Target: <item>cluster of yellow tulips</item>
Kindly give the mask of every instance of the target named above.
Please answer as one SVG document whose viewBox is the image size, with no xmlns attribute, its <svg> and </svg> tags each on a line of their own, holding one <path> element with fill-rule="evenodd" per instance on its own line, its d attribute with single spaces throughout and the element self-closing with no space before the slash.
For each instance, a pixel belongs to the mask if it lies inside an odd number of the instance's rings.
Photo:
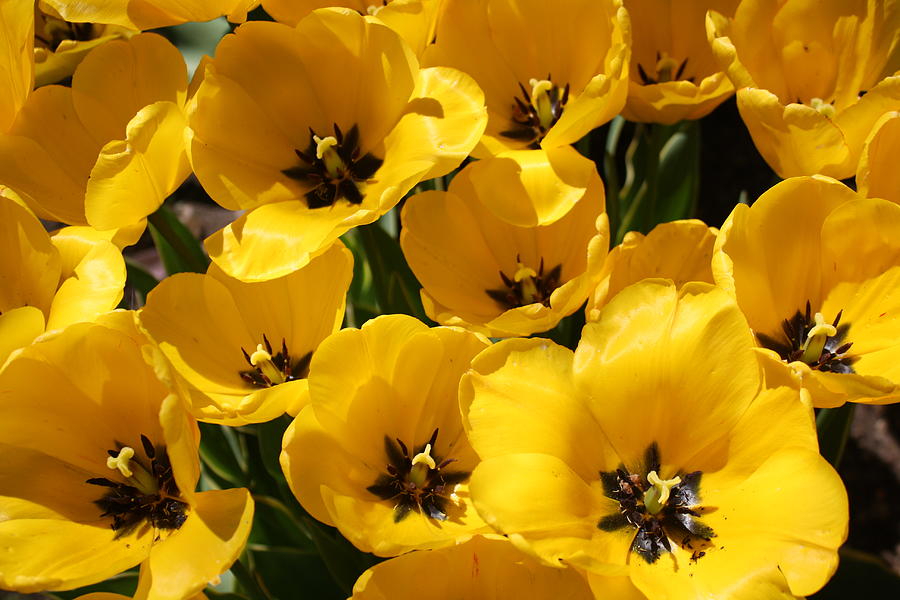
<svg viewBox="0 0 900 600">
<path fill-rule="evenodd" d="M 0 589 L 64 599 L 788 599 L 816 594 L 835 574 L 850 520 L 846 489 L 834 466 L 840 453 L 820 447 L 822 422 L 840 423 L 827 446 L 842 448 L 854 403 L 889 404 L 900 400 L 900 4 L 880 0 L 0 0 Z M 756 149 L 781 180 L 750 203 L 738 203 L 723 224 L 695 220 L 697 156 L 680 150 L 698 121 L 733 96 Z M 231 222 L 199 242 L 170 208 L 191 176 Z M 184 22 L 231 21 L 231 29 L 190 74 L 180 49 L 166 38 Z M 159 281 L 135 262 L 132 247 L 149 237 L 167 274 Z M 617 144 L 623 131 L 633 132 L 626 152 Z"/>
</svg>

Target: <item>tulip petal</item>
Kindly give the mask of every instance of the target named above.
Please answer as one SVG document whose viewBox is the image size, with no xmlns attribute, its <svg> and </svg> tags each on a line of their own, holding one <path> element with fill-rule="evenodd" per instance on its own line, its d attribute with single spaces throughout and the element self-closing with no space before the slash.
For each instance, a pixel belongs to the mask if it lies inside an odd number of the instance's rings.
<svg viewBox="0 0 900 600">
<path fill-rule="evenodd" d="M 253 519 L 254 504 L 249 491 L 243 488 L 216 490 L 197 493 L 189 515 L 181 528 L 153 546 L 148 559 L 142 566 L 135 598 L 143 600 L 181 600 L 201 591 L 207 584 L 228 569 L 239 556 L 249 535 Z"/>
</svg>

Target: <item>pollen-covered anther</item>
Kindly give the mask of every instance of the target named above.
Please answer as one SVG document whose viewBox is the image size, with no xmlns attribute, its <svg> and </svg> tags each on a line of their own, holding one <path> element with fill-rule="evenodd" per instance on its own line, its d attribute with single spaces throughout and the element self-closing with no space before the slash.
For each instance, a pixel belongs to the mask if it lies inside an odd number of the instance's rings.
<svg viewBox="0 0 900 600">
<path fill-rule="evenodd" d="M 339 179 L 343 178 L 346 166 L 339 154 L 337 148 L 339 143 L 335 136 L 327 136 L 323 138 L 313 134 L 313 140 L 316 145 L 316 158 L 323 161 L 327 174 L 334 179 Z"/>
<path fill-rule="evenodd" d="M 836 111 L 833 104 L 826 102 L 821 98 L 812 98 L 810 101 L 810 106 L 828 119 L 832 119 L 835 115 Z"/>
<path fill-rule="evenodd" d="M 134 449 L 128 446 L 123 446 L 115 456 L 110 455 L 107 459 L 107 467 L 112 470 L 118 470 L 122 475 L 133 483 L 136 488 L 145 493 L 151 494 L 158 492 L 158 485 L 156 479 L 137 462 L 132 460 L 135 455 Z"/>
<path fill-rule="evenodd" d="M 541 295 L 536 286 L 535 279 L 539 276 L 535 270 L 528 267 L 519 262 L 517 266 L 517 270 L 514 275 L 514 281 L 521 284 L 522 295 L 523 299 L 529 303 L 537 302 L 541 300 Z"/>
<path fill-rule="evenodd" d="M 801 359 L 807 363 L 813 363 L 817 362 L 829 338 L 837 334 L 837 328 L 833 325 L 826 322 L 822 313 L 817 312 L 814 317 L 815 323 L 808 333 L 807 338 L 802 348 L 803 352 Z"/>
<path fill-rule="evenodd" d="M 273 385 L 279 384 L 285 382 L 284 373 L 273 363 L 273 357 L 262 344 L 258 344 L 257 349 L 250 357 L 250 361 L 251 365 L 257 368 L 269 381 Z"/>
<path fill-rule="evenodd" d="M 413 483 L 419 488 L 425 483 L 429 471 L 436 469 L 436 462 L 430 454 L 432 448 L 430 443 L 425 446 L 423 451 L 414 456 L 411 462 L 411 467 L 408 480 Z"/>
<path fill-rule="evenodd" d="M 643 501 L 648 512 L 655 515 L 662 511 L 669 499 L 672 488 L 681 483 L 682 479 L 678 476 L 671 479 L 664 480 L 659 477 L 656 471 L 650 471 L 647 476 L 647 480 L 651 487 L 644 492 Z"/>
<path fill-rule="evenodd" d="M 554 89 L 553 83 L 548 80 L 538 80 L 533 78 L 529 80 L 529 84 L 532 88 L 531 93 L 531 101 L 536 110 L 539 122 L 544 129 L 548 129 L 553 124 L 554 118 L 554 103 L 550 96 L 550 92 Z"/>
</svg>

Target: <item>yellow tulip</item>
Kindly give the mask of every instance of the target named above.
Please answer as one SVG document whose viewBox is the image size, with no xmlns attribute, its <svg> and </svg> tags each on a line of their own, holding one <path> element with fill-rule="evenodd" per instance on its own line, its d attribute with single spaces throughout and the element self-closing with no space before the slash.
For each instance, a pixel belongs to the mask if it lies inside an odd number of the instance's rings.
<svg viewBox="0 0 900 600">
<path fill-rule="evenodd" d="M 41 0 L 60 14 L 67 21 L 75 23 L 86 23 L 109 24 L 135 30 L 153 29 L 193 21 L 208 21 L 224 15 L 232 22 L 243 22 L 247 17 L 247 13 L 259 4 L 259 0 L 83 0 L 76 2 L 68 0 Z"/>
<path fill-rule="evenodd" d="M 900 112 L 894 111 L 884 114 L 875 124 L 863 148 L 856 174 L 857 190 L 862 197 L 871 197 L 884 198 L 900 205 L 900 171 L 896 167 L 896 158 L 900 153 Z"/>
<path fill-rule="evenodd" d="M 627 93 L 630 33 L 628 16 L 620 0 L 447 0 L 438 24 L 436 43 L 425 52 L 424 63 L 458 68 L 471 75 L 484 91 L 489 118 L 485 135 L 473 154 L 482 157 L 509 150 L 541 147 L 547 149 L 574 143 L 590 131 L 615 117 L 622 109 Z"/>
<path fill-rule="evenodd" d="M 598 281 L 608 245 L 608 223 L 604 208 L 603 186 L 593 164 L 568 146 L 547 151 L 539 150 L 514 151 L 470 164 L 454 177 L 447 192 L 426 192 L 408 199 L 402 213 L 401 247 L 414 273 L 423 286 L 422 297 L 426 315 L 442 324 L 462 326 L 495 337 L 522 336 L 551 329 L 563 318 L 580 308 Z"/>
<path fill-rule="evenodd" d="M 806 596 L 820 589 L 837 568 L 837 549 L 847 536 L 848 500 L 839 476 L 819 454 L 811 410 L 790 387 L 765 390 L 748 323 L 727 293 L 707 284 L 691 283 L 678 290 L 670 281 L 646 280 L 623 290 L 602 309 L 599 322 L 587 324 L 575 353 L 544 339 L 505 340 L 480 353 L 460 385 L 460 401 L 470 442 L 481 459 L 471 477 L 470 490 L 476 509 L 488 523 L 549 564 L 563 563 L 587 570 L 593 578 L 627 576 L 647 598 L 690 599 Z"/>
<path fill-rule="evenodd" d="M 194 100 L 190 119 L 192 164 L 199 180 L 215 201 L 228 209 L 249 209 L 246 214 L 205 241 L 212 260 L 229 275 L 250 282 L 280 277 L 302 266 L 354 226 L 371 223 L 394 206 L 418 181 L 442 175 L 457 167 L 479 139 L 485 123 L 483 95 L 467 75 L 450 68 L 420 69 L 414 55 L 398 35 L 372 17 L 364 17 L 348 9 L 318 9 L 293 28 L 277 23 L 254 22 L 243 25 L 220 42 L 215 59 L 209 62 Z"/>
<path fill-rule="evenodd" d="M 148 296 L 146 304 L 138 314 L 141 325 L 171 364 L 178 383 L 188 396 L 192 414 L 200 420 L 235 425 L 272 420 L 287 411 L 296 414 L 305 402 L 308 370 L 313 353 L 321 341 L 339 329 L 344 315 L 345 299 L 352 275 L 352 253 L 338 242 L 304 268 L 284 277 L 264 282 L 247 283 L 228 277 L 213 265 L 206 274 L 182 273 L 166 278 Z"/>
<path fill-rule="evenodd" d="M 48 5 L 40 6 L 34 2 L 34 55 L 35 83 L 38 87 L 59 82 L 73 75 L 77 66 L 91 50 L 111 40 L 131 37 L 138 32 L 121 26 L 89 23 L 73 23 L 65 21 Z"/>
<path fill-rule="evenodd" d="M 128 40 L 111 41 L 93 50 L 76 69 L 71 88 L 53 85 L 42 87 L 30 95 L 8 135 L 0 138 L 0 180 L 19 194 L 39 217 L 74 225 L 90 225 L 101 230 L 131 228 L 132 243 L 141 233 L 147 215 L 153 212 L 190 172 L 183 141 L 186 122 L 183 110 L 187 89 L 186 67 L 177 49 L 159 35 L 143 33 Z"/>
<path fill-rule="evenodd" d="M 732 19 L 711 12 L 707 20 L 707 29 L 714 53 L 736 88 L 738 108 L 759 152 L 771 167 L 783 178 L 817 173 L 841 179 L 853 176 L 864 143 L 874 124 L 883 113 L 900 108 L 900 78 L 894 75 L 900 66 L 900 50 L 895 33 L 900 25 L 900 7 L 877 0 L 830 0 L 819 2 L 803 0 L 743 0 Z"/>
<path fill-rule="evenodd" d="M 672 280 L 677 287 L 692 281 L 713 283 L 711 264 L 714 243 L 718 230 L 707 226 L 699 220 L 682 220 L 658 225 L 646 236 L 634 231 L 628 232 L 621 243 L 610 251 L 604 264 L 599 283 L 593 292 L 586 308 L 586 320 L 595 321 L 599 318 L 600 310 L 606 303 L 624 288 L 645 278 L 664 278 Z"/>
<path fill-rule="evenodd" d="M 476 536 L 463 544 L 431 551 L 408 553 L 376 565 L 362 574 L 354 585 L 352 600 L 418 600 L 426 589 L 429 600 L 497 598 L 497 591 L 502 590 L 503 597 L 521 600 L 542 600 L 548 598 L 564 598 L 568 600 L 592 600 L 594 597 L 582 576 L 572 569 L 559 569 L 546 566 L 516 549 L 508 540 L 499 536 Z M 626 600 L 622 596 L 600 595 L 618 600 Z"/>
<path fill-rule="evenodd" d="M 361 14 L 374 16 L 399 34 L 409 45 L 417 56 L 421 56 L 426 46 L 434 40 L 435 28 L 442 0 L 262 0 L 263 8 L 277 21 L 294 26 L 304 17 L 315 9 L 338 6 L 353 9 Z"/>
<path fill-rule="evenodd" d="M 71 589 L 98 582 L 141 563 L 136 599 L 177 600 L 194 595 L 230 566 L 244 546 L 252 523 L 253 503 L 246 489 L 194 492 L 200 472 L 198 453 L 199 433 L 196 424 L 184 411 L 181 399 L 170 394 L 144 356 L 151 351 L 140 338 L 128 312 L 123 327 L 112 328 L 96 324 L 76 324 L 20 351 L 0 374 L 0 408 L 5 416 L 0 423 L 2 462 L 0 469 L 0 544 L 5 550 L 0 556 L 0 588 L 26 593 Z"/>
<path fill-rule="evenodd" d="M 781 182 L 762 195 L 752 206 L 738 205 L 719 232 L 712 266 L 716 283 L 733 294 L 763 348 L 760 353 L 775 371 L 782 371 L 779 380 L 807 388 L 816 407 L 833 407 L 847 402 L 888 403 L 900 400 L 900 328 L 900 205 L 880 199 L 860 199 L 854 191 L 834 179 L 819 176 L 794 178 Z"/>
<path fill-rule="evenodd" d="M 313 356 L 309 380 L 309 404 L 302 409 L 285 434 L 280 462 L 292 491 L 308 513 L 324 523 L 335 526 L 356 548 L 382 556 L 394 556 L 410 550 L 453 545 L 487 529 L 470 504 L 468 493 L 468 477 L 477 460 L 463 433 L 457 398 L 458 383 L 470 360 L 489 343 L 483 338 L 456 328 L 429 328 L 414 318 L 402 315 L 387 315 L 370 320 L 360 329 L 344 329 L 325 340 Z"/>
<path fill-rule="evenodd" d="M 734 89 L 723 70 L 716 62 L 706 38 L 705 25 L 706 11 L 712 9 L 731 16 L 739 0 L 625 0 L 624 4 L 630 16 L 632 28 L 632 55 L 627 103 L 622 113 L 625 118 L 634 121 L 670 124 L 687 119 L 699 119 L 710 112 L 733 93 Z"/>
<path fill-rule="evenodd" d="M 34 86 L 34 60 L 33 56 L 34 28 L 33 14 L 34 8 L 34 0 L 8 0 L 0 4 L 0 39 L 5 40 L 0 49 L 0 78 L 4 83 L 4 90 L 0 97 L 0 134 L 7 132 Z"/>
<path fill-rule="evenodd" d="M 6 198 L 0 197 L 0 323 L 0 367 L 13 351 L 28 344 L 43 332 L 64 328 L 73 323 L 93 320 L 100 314 L 114 309 L 122 298 L 126 278 L 125 265 L 120 250 L 110 242 L 97 236 L 89 237 L 73 228 L 64 228 L 49 236 L 39 221 L 23 207 Z"/>
</svg>

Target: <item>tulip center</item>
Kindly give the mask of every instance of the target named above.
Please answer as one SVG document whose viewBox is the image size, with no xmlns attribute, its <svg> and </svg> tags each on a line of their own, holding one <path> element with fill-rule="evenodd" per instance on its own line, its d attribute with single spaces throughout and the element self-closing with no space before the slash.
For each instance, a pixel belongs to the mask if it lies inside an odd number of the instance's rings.
<svg viewBox="0 0 900 600">
<path fill-rule="evenodd" d="M 569 85 L 567 84 L 562 88 L 555 84 L 548 75 L 547 79 L 538 80 L 533 78 L 529 80 L 530 92 L 523 84 L 519 84 L 520 96 L 515 96 L 512 108 L 512 127 L 499 133 L 504 137 L 529 142 L 532 148 L 537 148 L 549 129 L 558 121 L 562 114 L 569 97 Z"/>
<path fill-rule="evenodd" d="M 639 62 L 637 66 L 638 72 L 643 85 L 649 85 L 681 80 L 688 62 L 686 57 L 680 64 L 665 51 L 661 53 L 657 50 L 656 57 L 656 62 L 652 69 L 649 73 Z M 686 81 L 693 82 L 694 76 L 683 79 Z"/>
<path fill-rule="evenodd" d="M 131 533 L 141 524 L 148 523 L 158 531 L 167 531 L 179 529 L 187 518 L 188 504 L 182 500 L 165 446 L 154 446 L 146 436 L 141 435 L 142 448 L 146 459 L 138 459 L 133 447 L 121 445 L 118 449 L 108 451 L 107 468 L 114 472 L 113 479 L 102 477 L 88 479 L 85 483 L 107 488 L 107 492 L 94 503 L 102 510 L 101 517 L 113 517 L 112 529 L 116 532 L 116 538 Z"/>
<path fill-rule="evenodd" d="M 797 311 L 793 317 L 782 322 L 783 337 L 771 337 L 760 333 L 756 333 L 761 345 L 774 351 L 786 362 L 801 361 L 814 369 L 826 372 L 845 373 L 854 373 L 852 365 L 858 358 L 846 355 L 853 343 L 845 341 L 850 327 L 847 323 L 841 324 L 842 311 L 838 312 L 834 320 L 829 324 L 821 312 L 812 313 L 810 302 L 806 302 L 805 312 Z"/>
<path fill-rule="evenodd" d="M 598 522 L 598 528 L 604 531 L 614 531 L 627 527 L 634 529 L 636 534 L 629 549 L 649 563 L 654 563 L 663 553 L 672 551 L 673 543 L 692 552 L 691 560 L 696 560 L 705 555 L 705 551 L 711 547 L 710 541 L 715 535 L 712 529 L 699 520 L 704 510 L 700 503 L 699 491 L 702 472 L 696 471 L 675 476 L 669 479 L 662 479 L 658 474 L 660 467 L 658 450 L 655 443 L 647 449 L 642 465 L 632 471 L 622 465 L 614 471 L 599 473 L 605 496 L 619 502 L 618 512 L 604 517 Z"/>
<path fill-rule="evenodd" d="M 337 202 L 342 200 L 354 205 L 362 203 L 367 185 L 374 181 L 372 177 L 384 161 L 370 153 L 362 154 L 360 144 L 358 125 L 353 125 L 345 135 L 335 123 L 333 127 L 334 136 L 319 137 L 311 128 L 309 142 L 305 150 L 296 149 L 295 153 L 302 164 L 282 170 L 283 174 L 310 187 L 305 196 L 308 207 L 312 209 L 332 206 Z"/>
<path fill-rule="evenodd" d="M 394 522 L 399 522 L 412 511 L 418 512 L 438 521 L 448 520 L 447 512 L 450 504 L 458 502 L 454 492 L 456 486 L 469 478 L 470 473 L 463 471 L 448 471 L 446 467 L 456 459 L 443 459 L 433 454 L 439 430 L 435 429 L 429 441 L 411 454 L 403 441 L 398 438 L 392 439 L 386 436 L 384 440 L 385 451 L 388 459 L 386 470 L 367 490 L 379 498 L 393 503 Z"/>
<path fill-rule="evenodd" d="M 502 271 L 498 272 L 505 287 L 499 289 L 485 290 L 488 296 L 495 300 L 505 309 L 510 309 L 536 303 L 540 303 L 549 307 L 551 293 L 560 286 L 561 265 L 556 266 L 545 274 L 544 262 L 541 258 L 538 271 L 523 264 L 517 255 L 517 267 L 511 278 Z"/>
<path fill-rule="evenodd" d="M 252 386 L 264 388 L 307 377 L 312 354 L 308 352 L 297 360 L 293 360 L 288 350 L 286 343 L 283 337 L 280 351 L 273 354 L 273 347 L 265 335 L 263 335 L 264 344 L 258 344 L 256 350 L 249 355 L 245 348 L 241 348 L 245 361 L 253 368 L 239 372 L 241 378 Z"/>
<path fill-rule="evenodd" d="M 97 33 L 92 23 L 72 23 L 41 13 L 43 25 L 38 18 L 35 23 L 35 48 L 48 50 L 54 52 L 67 42 L 72 43 L 79 41 L 87 41 L 93 39 Z"/>
</svg>

